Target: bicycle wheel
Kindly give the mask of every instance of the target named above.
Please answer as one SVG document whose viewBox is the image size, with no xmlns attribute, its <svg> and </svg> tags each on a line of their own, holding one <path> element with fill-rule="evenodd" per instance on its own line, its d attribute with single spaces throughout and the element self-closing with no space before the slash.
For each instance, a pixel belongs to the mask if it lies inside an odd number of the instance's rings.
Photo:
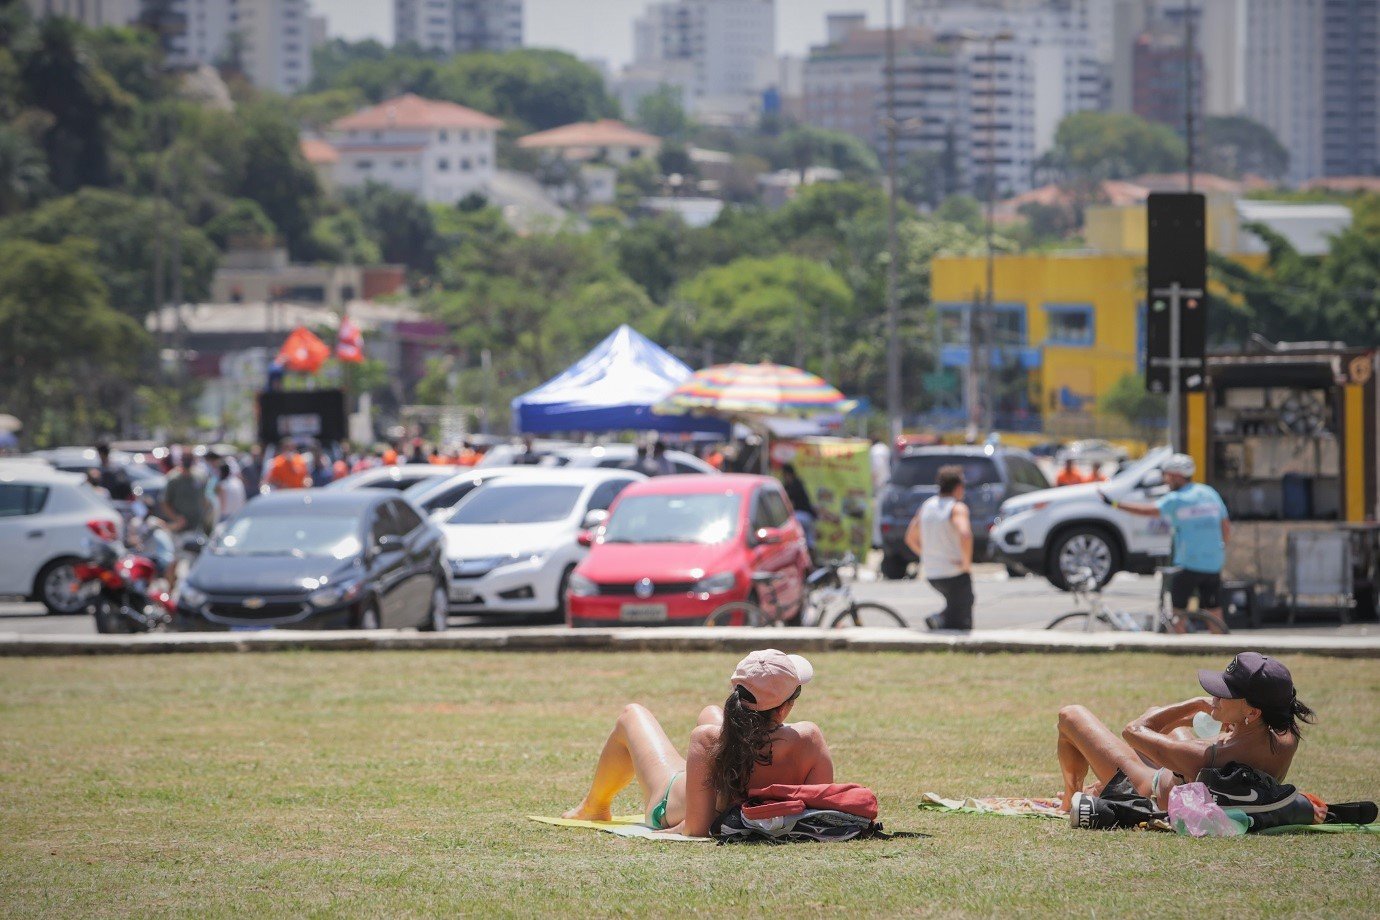
<svg viewBox="0 0 1380 920">
<path fill-rule="evenodd" d="M 1073 632 L 1093 632 L 1112 631 L 1115 627 L 1106 617 L 1090 613 L 1086 611 L 1074 611 L 1054 618 L 1046 625 L 1045 629 Z"/>
<path fill-rule="evenodd" d="M 756 605 L 749 602 L 730 602 L 719 607 L 708 616 L 703 624 L 707 627 L 741 626 L 754 627 L 761 626 L 764 621 L 763 611 Z"/>
<path fill-rule="evenodd" d="M 867 602 L 853 604 L 838 613 L 829 625 L 833 628 L 853 627 L 858 626 L 880 628 L 908 628 L 908 624 L 894 609 L 878 603 Z"/>
<path fill-rule="evenodd" d="M 1187 633 L 1205 633 L 1227 634 L 1230 630 L 1226 623 L 1221 617 L 1205 612 L 1189 610 L 1182 613 Z M 1162 616 L 1157 623 L 1156 631 L 1173 633 L 1174 631 L 1168 618 Z"/>
</svg>

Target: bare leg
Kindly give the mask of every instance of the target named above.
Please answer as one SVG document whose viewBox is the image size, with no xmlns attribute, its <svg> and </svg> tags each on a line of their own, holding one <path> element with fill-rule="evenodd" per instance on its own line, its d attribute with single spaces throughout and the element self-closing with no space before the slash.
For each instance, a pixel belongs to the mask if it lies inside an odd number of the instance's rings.
<svg viewBox="0 0 1380 920">
<path fill-rule="evenodd" d="M 685 770 L 685 762 L 651 712 L 639 704 L 629 704 L 622 711 L 602 750 L 589 790 L 579 806 L 566 812 L 563 817 L 590 820 L 607 820 L 611 817 L 614 798 L 636 778 L 640 786 L 645 811 L 651 806 L 653 797 L 658 799 L 664 792 L 674 773 Z"/>
<path fill-rule="evenodd" d="M 1128 744 L 1109 730 L 1083 706 L 1064 706 L 1059 713 L 1059 760 L 1065 784 L 1062 804 L 1065 809 L 1070 807 L 1072 795 L 1080 789 L 1089 767 L 1104 785 L 1120 769 L 1141 795 L 1150 795 L 1155 770 L 1145 764 Z"/>
<path fill-rule="evenodd" d="M 1185 634 L 1187 630 L 1186 610 L 1175 609 L 1171 612 L 1173 617 L 1172 624 L 1172 628 L 1175 633 L 1180 634 Z"/>
</svg>

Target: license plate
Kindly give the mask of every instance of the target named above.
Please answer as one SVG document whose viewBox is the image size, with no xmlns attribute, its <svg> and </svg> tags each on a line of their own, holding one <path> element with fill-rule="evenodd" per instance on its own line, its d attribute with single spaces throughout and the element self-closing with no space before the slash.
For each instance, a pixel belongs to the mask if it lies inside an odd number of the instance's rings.
<svg viewBox="0 0 1380 920">
<path fill-rule="evenodd" d="M 620 617 L 623 622 L 647 623 L 652 622 L 664 622 L 667 618 L 667 606 L 663 604 L 625 604 L 621 606 Z"/>
</svg>

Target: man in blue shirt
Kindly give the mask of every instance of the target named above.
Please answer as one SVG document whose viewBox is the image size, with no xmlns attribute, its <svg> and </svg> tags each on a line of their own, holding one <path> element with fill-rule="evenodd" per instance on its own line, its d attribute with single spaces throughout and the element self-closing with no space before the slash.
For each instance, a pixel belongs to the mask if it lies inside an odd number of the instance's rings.
<svg viewBox="0 0 1380 920">
<path fill-rule="evenodd" d="M 1118 502 L 1101 493 L 1103 501 L 1122 511 L 1138 515 L 1164 518 L 1173 530 L 1173 564 L 1180 570 L 1173 574 L 1170 589 L 1176 631 L 1185 632 L 1184 613 L 1192 596 L 1198 595 L 1200 611 L 1220 617 L 1220 574 L 1225 561 L 1225 545 L 1230 536 L 1231 525 L 1226 507 L 1218 493 L 1208 485 L 1191 482 L 1197 466 L 1189 455 L 1175 454 L 1162 464 L 1162 473 L 1170 491 L 1153 503 Z"/>
</svg>

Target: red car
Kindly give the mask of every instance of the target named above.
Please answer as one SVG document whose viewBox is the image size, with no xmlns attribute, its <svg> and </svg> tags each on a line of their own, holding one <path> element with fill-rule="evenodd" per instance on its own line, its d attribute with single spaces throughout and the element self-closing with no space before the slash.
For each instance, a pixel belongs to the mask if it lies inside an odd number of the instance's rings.
<svg viewBox="0 0 1380 920">
<path fill-rule="evenodd" d="M 583 536 L 592 549 L 569 578 L 566 607 L 570 626 L 698 624 L 721 604 L 751 598 L 771 614 L 774 607 L 796 618 L 804 595 L 803 584 L 810 565 L 805 536 L 778 481 L 768 476 L 731 474 L 719 476 L 677 475 L 658 477 L 633 484 L 619 496 L 599 532 Z M 752 580 L 754 573 L 776 573 L 773 589 L 758 591 Z"/>
</svg>

